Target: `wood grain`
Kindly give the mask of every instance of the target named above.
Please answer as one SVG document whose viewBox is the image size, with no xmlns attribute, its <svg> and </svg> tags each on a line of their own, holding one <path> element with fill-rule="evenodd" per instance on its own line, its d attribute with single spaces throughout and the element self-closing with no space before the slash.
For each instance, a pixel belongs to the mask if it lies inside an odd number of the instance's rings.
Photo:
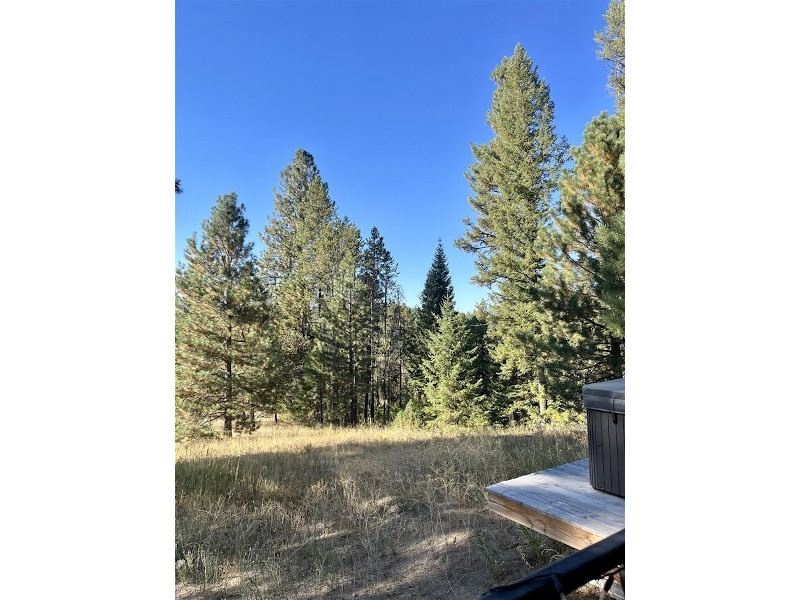
<svg viewBox="0 0 800 600">
<path fill-rule="evenodd" d="M 577 549 L 586 547 L 624 528 L 624 498 L 596 490 L 589 483 L 589 460 L 583 460 L 491 485 L 486 488 L 490 509 L 503 516 Z"/>
</svg>

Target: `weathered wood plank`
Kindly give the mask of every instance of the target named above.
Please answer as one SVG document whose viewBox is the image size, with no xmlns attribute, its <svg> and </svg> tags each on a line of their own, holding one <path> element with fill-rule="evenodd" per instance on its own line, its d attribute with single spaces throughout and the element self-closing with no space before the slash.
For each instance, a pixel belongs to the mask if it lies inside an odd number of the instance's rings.
<svg viewBox="0 0 800 600">
<path fill-rule="evenodd" d="M 550 514 L 541 512 L 533 512 L 525 505 L 508 498 L 494 495 L 489 495 L 489 508 L 498 514 L 577 549 L 581 549 L 605 538 L 608 535 L 587 531 L 568 522 L 557 518 Z"/>
<path fill-rule="evenodd" d="M 491 485 L 486 488 L 490 509 L 503 516 L 564 543 L 574 548 L 584 548 L 624 528 L 624 498 L 596 490 L 589 483 L 590 464 L 587 459 Z"/>
<path fill-rule="evenodd" d="M 564 472 L 572 475 L 582 480 L 584 480 L 589 468 L 589 459 L 584 459 L 572 463 L 568 463 L 546 470 L 557 473 Z"/>
<path fill-rule="evenodd" d="M 565 490 L 579 495 L 585 497 L 589 500 L 598 502 L 602 505 L 611 505 L 618 506 L 624 509 L 624 499 L 617 496 L 613 496 L 609 498 L 591 493 L 592 488 L 588 480 L 586 471 L 583 478 L 567 475 L 554 471 L 545 471 L 528 475 L 504 483 L 506 484 L 519 482 L 521 484 L 528 483 L 532 483 L 536 485 L 542 484 L 556 486 Z"/>
<path fill-rule="evenodd" d="M 625 519 L 618 518 L 611 521 L 591 507 L 580 506 L 573 502 L 566 501 L 546 492 L 531 492 L 524 494 L 512 489 L 493 490 L 494 495 L 513 500 L 536 511 L 544 512 L 566 523 L 570 523 L 594 534 L 603 536 L 612 534 L 622 528 Z"/>
<path fill-rule="evenodd" d="M 577 504 L 594 507 L 601 512 L 615 514 L 624 517 L 624 499 L 616 496 L 594 490 L 589 483 L 584 470 L 584 479 L 563 476 L 554 469 L 535 473 L 489 486 L 487 490 L 499 485 L 504 489 L 513 489 L 522 494 L 531 489 L 539 492 L 543 491 L 550 495 L 561 496 L 574 500 Z"/>
<path fill-rule="evenodd" d="M 597 491 L 589 486 L 583 489 L 575 490 L 558 485 L 557 481 L 543 477 L 536 477 L 529 480 L 504 484 L 502 490 L 512 490 L 522 497 L 542 498 L 545 503 L 549 501 L 559 501 L 567 503 L 575 507 L 577 511 L 588 513 L 598 513 L 602 515 L 624 521 L 624 500 L 612 495 L 613 501 L 597 496 Z"/>
<path fill-rule="evenodd" d="M 556 490 L 546 488 L 521 490 L 512 488 L 506 488 L 495 492 L 508 497 L 512 497 L 536 509 L 558 511 L 560 515 L 573 521 L 579 523 L 585 522 L 588 527 L 592 522 L 601 527 L 607 525 L 613 527 L 624 524 L 624 514 L 608 512 L 600 506 L 578 501 L 574 498 L 561 494 Z"/>
</svg>

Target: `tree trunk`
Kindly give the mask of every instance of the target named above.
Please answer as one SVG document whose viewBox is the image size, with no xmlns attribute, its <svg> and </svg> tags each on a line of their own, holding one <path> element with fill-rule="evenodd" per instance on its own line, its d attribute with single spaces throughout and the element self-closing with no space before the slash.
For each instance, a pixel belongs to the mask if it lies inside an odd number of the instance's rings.
<svg viewBox="0 0 800 600">
<path fill-rule="evenodd" d="M 356 373 L 352 363 L 352 348 L 351 350 L 351 362 L 349 366 L 350 380 L 350 424 L 353 426 L 357 425 L 357 405 L 356 382 Z"/>
<path fill-rule="evenodd" d="M 226 340 L 227 358 L 225 361 L 226 371 L 226 391 L 224 419 L 224 434 L 229 437 L 232 437 L 232 425 L 233 419 L 229 412 L 232 408 L 233 396 L 232 361 L 231 359 L 232 337 L 232 320 L 230 316 L 228 319 L 228 336 Z"/>
<path fill-rule="evenodd" d="M 357 425 L 357 403 L 356 380 L 356 375 L 354 351 L 353 328 L 353 296 L 351 287 L 349 294 L 348 317 L 348 364 L 350 411 L 350 423 L 353 427 Z"/>
<path fill-rule="evenodd" d="M 614 378 L 619 378 L 623 377 L 622 344 L 622 340 L 612 338 L 610 345 L 610 356 L 612 372 Z"/>
<path fill-rule="evenodd" d="M 398 394 L 397 401 L 402 408 L 402 368 L 403 360 L 402 349 L 399 362 L 399 369 L 398 390 Z"/>
<path fill-rule="evenodd" d="M 375 422 L 375 399 L 374 388 L 371 384 L 370 397 L 370 425 L 374 426 Z"/>
<path fill-rule="evenodd" d="M 320 378 L 318 378 L 317 385 L 317 402 L 318 422 L 323 425 L 324 419 L 324 395 L 323 388 L 324 384 Z"/>
<path fill-rule="evenodd" d="M 228 413 L 226 407 L 224 417 L 224 435 L 228 437 L 232 437 L 232 431 L 233 417 Z"/>
</svg>

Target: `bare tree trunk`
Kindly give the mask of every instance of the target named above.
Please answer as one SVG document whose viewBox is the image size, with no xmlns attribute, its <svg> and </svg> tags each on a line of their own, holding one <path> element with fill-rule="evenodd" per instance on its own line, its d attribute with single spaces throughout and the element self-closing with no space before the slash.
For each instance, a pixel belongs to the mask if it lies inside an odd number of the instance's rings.
<svg viewBox="0 0 800 600">
<path fill-rule="evenodd" d="M 357 425 L 357 397 L 356 374 L 354 350 L 353 329 L 353 292 L 351 287 L 349 293 L 348 324 L 348 363 L 350 408 L 350 423 L 353 427 Z"/>
<path fill-rule="evenodd" d="M 370 397 L 370 425 L 375 425 L 375 401 L 374 388 L 371 384 Z"/>
<path fill-rule="evenodd" d="M 233 417 L 228 413 L 228 409 L 226 407 L 224 415 L 224 434 L 228 437 L 232 437 L 232 431 Z"/>
<path fill-rule="evenodd" d="M 229 317 L 228 322 L 229 334 L 226 340 L 227 356 L 225 361 L 226 369 L 226 393 L 224 415 L 224 435 L 232 438 L 232 428 L 233 418 L 230 414 L 233 398 L 233 385 L 231 352 L 232 344 L 232 323 Z"/>
<path fill-rule="evenodd" d="M 623 377 L 622 345 L 622 341 L 618 339 L 612 338 L 610 345 L 610 355 L 613 378 L 619 378 Z"/>
</svg>

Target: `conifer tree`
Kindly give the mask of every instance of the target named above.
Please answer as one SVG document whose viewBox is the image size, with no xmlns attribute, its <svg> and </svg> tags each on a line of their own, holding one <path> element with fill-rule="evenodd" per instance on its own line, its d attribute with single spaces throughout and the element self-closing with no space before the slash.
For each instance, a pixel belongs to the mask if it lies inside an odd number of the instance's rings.
<svg viewBox="0 0 800 600">
<path fill-rule="evenodd" d="M 362 277 L 368 290 L 369 314 L 368 328 L 369 378 L 367 396 L 365 396 L 365 421 L 375 424 L 376 395 L 386 403 L 385 369 L 389 341 L 387 337 L 388 327 L 388 299 L 394 287 L 397 271 L 395 262 L 385 245 L 384 241 L 377 228 L 372 227 L 369 238 L 365 240 Z"/>
<path fill-rule="evenodd" d="M 554 267 L 549 274 L 552 293 L 549 298 L 551 308 L 570 324 L 568 332 L 569 341 L 554 345 L 566 366 L 577 374 L 572 378 L 576 387 L 585 382 L 623 376 L 624 370 L 624 316 L 625 268 L 624 245 L 625 200 L 624 48 L 624 1 L 612 1 L 606 14 L 607 27 L 602 34 L 596 34 L 595 40 L 603 45 L 598 55 L 611 63 L 609 87 L 616 96 L 618 113 L 610 116 L 603 112 L 586 126 L 581 145 L 573 149 L 573 165 L 562 173 L 560 183 L 560 210 L 552 234 Z"/>
<path fill-rule="evenodd" d="M 616 101 L 616 111 L 624 120 L 625 102 L 625 7 L 624 0 L 611 0 L 607 12 L 603 15 L 607 25 L 603 31 L 595 33 L 595 42 L 601 46 L 598 52 L 598 57 L 607 62 L 610 71 L 608 86 Z"/>
<path fill-rule="evenodd" d="M 427 274 L 425 284 L 420 297 L 420 310 L 419 315 L 421 326 L 424 330 L 429 331 L 433 329 L 435 322 L 435 318 L 441 314 L 441 307 L 445 299 L 449 299 L 455 308 L 454 293 L 446 257 L 442 243 L 440 238 L 430 267 Z"/>
<path fill-rule="evenodd" d="M 392 410 L 402 409 L 405 404 L 407 395 L 407 385 L 409 373 L 409 338 L 413 324 L 410 312 L 404 301 L 402 289 L 396 285 L 389 309 L 390 329 L 388 333 L 389 341 L 389 351 L 387 359 L 387 400 L 385 422 L 389 421 L 392 416 Z"/>
<path fill-rule="evenodd" d="M 504 421 L 508 406 L 507 398 L 500 379 L 500 366 L 493 358 L 495 342 L 490 336 L 488 317 L 482 302 L 474 313 L 465 315 L 465 321 L 468 337 L 468 348 L 475 350 L 475 361 L 474 366 L 476 378 L 481 382 L 479 389 L 480 394 L 484 399 L 484 404 L 487 418 L 490 423 L 500 423 Z"/>
<path fill-rule="evenodd" d="M 189 416 L 198 426 L 206 425 L 217 418 L 222 420 L 225 434 L 230 436 L 234 428 L 251 431 L 256 427 L 255 412 L 264 407 L 269 391 L 269 341 L 259 344 L 259 337 L 269 334 L 264 291 L 259 284 L 252 255 L 252 243 L 245 242 L 249 224 L 244 215 L 244 205 L 237 203 L 237 194 L 233 192 L 219 197 L 209 219 L 203 221 L 200 242 L 195 234 L 189 239 L 184 255 L 187 262 L 179 265 L 176 275 L 176 400 L 180 414 Z"/>
<path fill-rule="evenodd" d="M 473 279 L 478 284 L 492 287 L 490 320 L 497 343 L 495 354 L 518 399 L 544 410 L 550 397 L 549 373 L 544 352 L 548 345 L 550 316 L 541 302 L 541 280 L 547 254 L 544 231 L 549 226 L 553 194 L 557 186 L 558 175 L 567 157 L 568 146 L 566 139 L 557 137 L 554 124 L 554 107 L 549 88 L 522 46 L 518 44 L 512 56 L 504 58 L 492 74 L 492 80 L 497 84 L 487 122 L 495 133 L 489 144 L 471 145 L 476 162 L 471 165 L 467 177 L 474 194 L 468 201 L 476 215 L 475 220 L 465 219 L 468 231 L 455 243 L 459 248 L 475 255 L 477 274 Z"/>
<path fill-rule="evenodd" d="M 622 128 L 621 154 L 615 166 L 622 179 L 615 180 L 618 189 L 617 193 L 622 195 L 622 204 L 615 214 L 611 215 L 598 227 L 597 237 L 601 276 L 600 297 L 604 306 L 603 317 L 604 322 L 613 336 L 624 339 L 624 290 L 625 224 L 624 193 L 624 165 L 625 89 L 625 9 L 624 0 L 612 0 L 608 10 L 604 17 L 608 25 L 602 33 L 596 35 L 595 40 L 601 44 L 600 57 L 610 64 L 609 86 L 616 99 L 616 110 L 617 126 Z"/>
<path fill-rule="evenodd" d="M 267 247 L 261 257 L 262 275 L 274 298 L 275 316 L 283 360 L 282 364 L 284 401 L 288 409 L 300 418 L 321 421 L 324 411 L 324 383 L 320 376 L 319 351 L 314 352 L 324 304 L 328 300 L 330 275 L 333 265 L 330 252 L 338 224 L 335 205 L 328 195 L 328 187 L 322 178 L 311 154 L 301 149 L 296 152 L 293 160 L 281 173 L 279 187 L 275 192 L 274 211 L 260 237 Z"/>
<path fill-rule="evenodd" d="M 403 313 L 406 326 L 403 339 L 406 371 L 404 405 L 404 409 L 410 402 L 412 412 L 418 414 L 424 403 L 424 396 L 425 378 L 422 365 L 423 360 L 427 357 L 427 337 L 430 332 L 422 327 L 420 323 L 420 309 L 416 307 L 411 308 L 405 307 Z"/>
<path fill-rule="evenodd" d="M 328 422 L 356 425 L 358 412 L 359 373 L 363 366 L 364 333 L 366 322 L 363 299 L 365 295 L 363 283 L 359 276 L 362 260 L 360 231 L 345 216 L 335 238 L 337 243 L 334 253 L 335 268 L 332 272 L 330 298 L 323 306 L 322 321 L 318 341 L 325 368 L 325 374 L 330 390 L 328 402 Z"/>
<path fill-rule="evenodd" d="M 582 145 L 573 150 L 574 166 L 563 174 L 560 184 L 562 210 L 554 234 L 562 262 L 571 268 L 562 272 L 565 277 L 570 276 L 581 293 L 589 295 L 597 303 L 595 320 L 617 338 L 624 337 L 624 242 L 625 178 L 624 167 L 625 137 L 624 123 L 618 115 L 609 116 L 604 112 L 598 117 L 594 118 L 585 131 Z"/>
<path fill-rule="evenodd" d="M 421 363 L 425 379 L 426 415 L 433 423 L 467 425 L 488 424 L 488 419 L 483 406 L 484 397 L 479 393 L 483 382 L 476 375 L 476 348 L 470 346 L 469 336 L 465 321 L 456 314 L 449 299 L 445 299 L 441 308 L 441 314 L 436 317 L 434 330 L 428 333 L 427 348 L 428 357 Z"/>
</svg>

